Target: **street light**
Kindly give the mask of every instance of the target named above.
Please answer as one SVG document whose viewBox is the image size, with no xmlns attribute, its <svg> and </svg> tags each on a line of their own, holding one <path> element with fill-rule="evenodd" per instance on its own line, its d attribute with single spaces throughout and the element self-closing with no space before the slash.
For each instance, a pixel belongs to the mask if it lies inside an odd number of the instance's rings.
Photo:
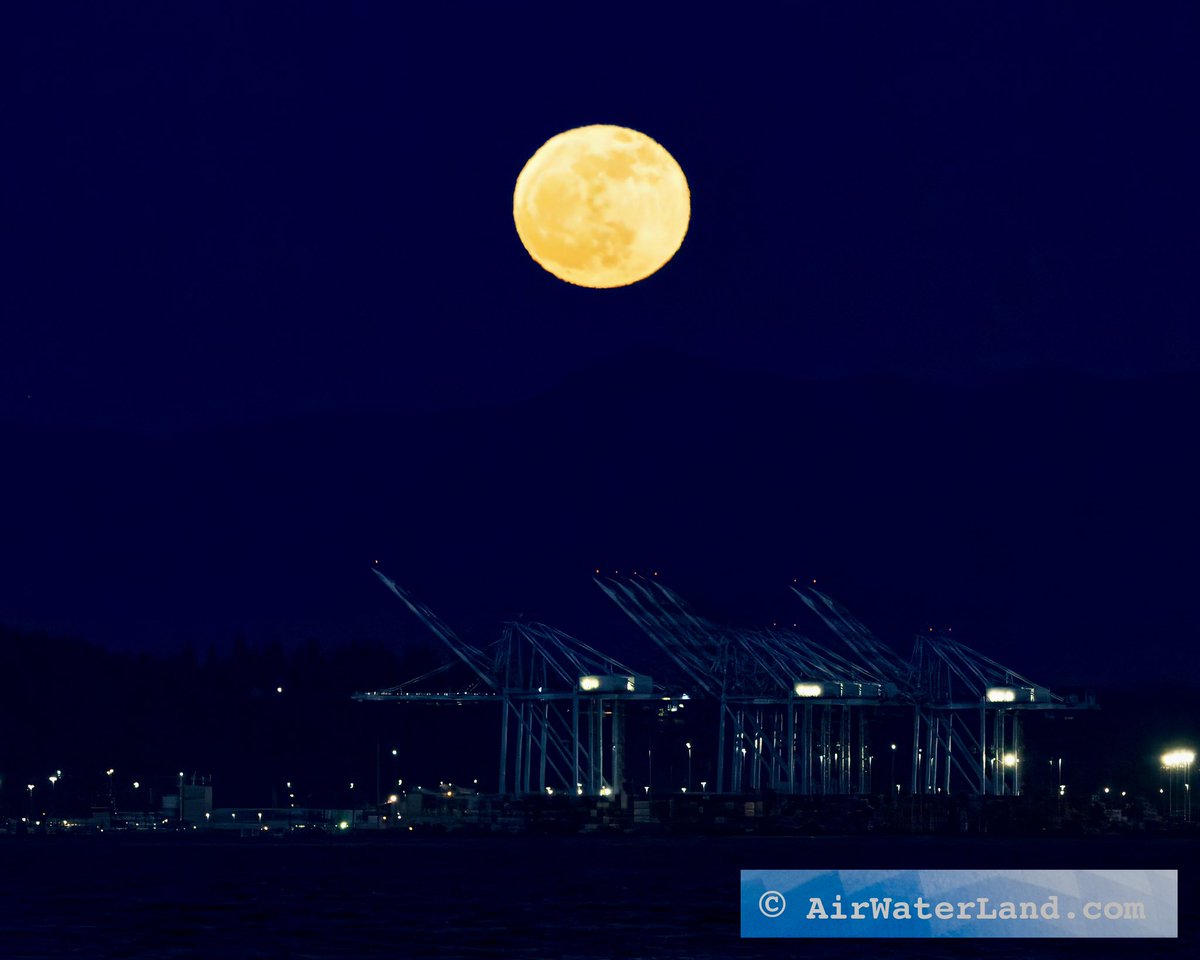
<svg viewBox="0 0 1200 960">
<path fill-rule="evenodd" d="M 33 794 L 35 788 L 35 784 L 28 784 L 27 788 L 29 795 L 29 820 L 31 823 L 34 817 Z"/>
<path fill-rule="evenodd" d="M 1195 760 L 1195 752 L 1188 749 L 1176 749 L 1165 753 L 1162 757 L 1162 764 L 1168 771 L 1168 795 L 1169 813 L 1173 813 L 1174 780 L 1176 771 L 1182 771 L 1184 792 L 1183 801 L 1183 817 L 1185 821 L 1190 821 L 1190 769 Z"/>
<path fill-rule="evenodd" d="M 690 789 L 692 782 L 692 744 L 689 740 L 685 745 L 687 750 L 688 758 L 688 773 L 687 784 Z"/>
</svg>

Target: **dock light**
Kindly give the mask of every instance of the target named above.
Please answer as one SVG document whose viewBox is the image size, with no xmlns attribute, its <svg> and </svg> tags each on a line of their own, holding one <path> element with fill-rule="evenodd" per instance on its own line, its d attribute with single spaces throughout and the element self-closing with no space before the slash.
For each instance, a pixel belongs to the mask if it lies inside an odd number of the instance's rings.
<svg viewBox="0 0 1200 960">
<path fill-rule="evenodd" d="M 343 830 L 347 830 L 349 828 L 349 824 L 346 820 L 339 821 L 339 829 Z"/>
<path fill-rule="evenodd" d="M 398 795 L 392 793 L 387 799 L 388 804 L 394 804 L 398 802 Z"/>
<path fill-rule="evenodd" d="M 796 696 L 801 697 L 820 697 L 823 693 L 823 685 L 819 683 L 806 681 L 799 681 L 794 686 L 794 691 Z"/>
<path fill-rule="evenodd" d="M 600 790 L 600 796 L 607 796 L 611 795 L 612 791 L 610 787 L 606 786 L 602 786 Z"/>
<path fill-rule="evenodd" d="M 1165 753 L 1161 758 L 1163 766 L 1171 768 L 1189 767 L 1195 760 L 1195 753 L 1190 750 L 1182 749 L 1184 750 L 1176 750 Z"/>
<path fill-rule="evenodd" d="M 1016 690 L 1010 687 L 989 687 L 986 691 L 986 701 L 994 703 L 1004 703 L 1015 702 L 1016 698 Z"/>
<path fill-rule="evenodd" d="M 581 691 L 590 692 L 599 689 L 601 682 L 600 676 L 585 676 L 580 678 L 579 684 Z"/>
<path fill-rule="evenodd" d="M 1017 765 L 1018 761 L 1016 753 L 1005 753 L 1003 757 L 1003 764 L 1007 767 L 1013 767 Z"/>
<path fill-rule="evenodd" d="M 140 788 L 140 782 L 138 781 L 134 781 L 132 785 L 135 790 L 136 790 Z"/>
</svg>

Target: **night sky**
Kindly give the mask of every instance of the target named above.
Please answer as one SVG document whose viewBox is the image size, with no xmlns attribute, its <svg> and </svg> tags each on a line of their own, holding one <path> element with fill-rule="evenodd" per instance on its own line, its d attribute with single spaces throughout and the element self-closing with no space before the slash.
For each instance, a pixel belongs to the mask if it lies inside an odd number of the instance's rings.
<svg viewBox="0 0 1200 960">
<path fill-rule="evenodd" d="M 0 622 L 146 650 L 259 638 L 416 642 L 421 631 L 368 572 L 374 560 L 468 632 L 526 612 L 600 645 L 623 628 L 589 580 L 593 568 L 654 566 L 707 613 L 750 623 L 800 616 L 786 589 L 793 576 L 815 577 L 905 651 L 910 634 L 935 624 L 1050 685 L 1178 676 L 1197 668 L 1195 427 L 1200 381 L 1196 7 L 1183 3 L 1119 9 L 1045 3 L 1034 9 L 776 4 L 666 9 L 494 4 L 268 6 L 211 3 L 42 9 L 6 43 L 3 210 L 7 238 L 0 295 L 0 452 L 4 452 Z M 692 225 L 680 253 L 656 276 L 624 290 L 586 290 L 552 279 L 521 248 L 512 223 L 512 185 L 525 160 L 552 134 L 592 122 L 642 129 L 675 155 L 692 186 Z"/>
</svg>

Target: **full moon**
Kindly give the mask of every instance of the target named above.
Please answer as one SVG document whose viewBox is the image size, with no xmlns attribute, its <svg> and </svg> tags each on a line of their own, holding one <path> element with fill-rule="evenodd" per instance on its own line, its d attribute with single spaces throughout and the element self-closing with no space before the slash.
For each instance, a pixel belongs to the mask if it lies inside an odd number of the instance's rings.
<svg viewBox="0 0 1200 960">
<path fill-rule="evenodd" d="M 658 142 L 635 130 L 613 125 L 593 125 L 568 130 L 551 138 L 531 156 L 516 180 L 512 212 L 519 238 L 531 257 L 543 268 L 566 282 L 592 288 L 610 288 L 631 285 L 655 273 L 676 254 L 688 229 L 691 193 L 680 165 Z"/>
</svg>

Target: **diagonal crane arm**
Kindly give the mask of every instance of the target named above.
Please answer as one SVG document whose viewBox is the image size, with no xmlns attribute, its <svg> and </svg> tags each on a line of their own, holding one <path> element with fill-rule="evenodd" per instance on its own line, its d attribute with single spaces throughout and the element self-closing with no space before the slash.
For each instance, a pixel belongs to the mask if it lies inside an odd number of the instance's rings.
<svg viewBox="0 0 1200 960">
<path fill-rule="evenodd" d="M 885 680 L 902 681 L 909 667 L 892 649 L 875 638 L 871 631 L 847 610 L 827 595 L 811 587 L 801 590 L 792 585 L 792 590 L 827 627 L 846 644 L 863 663 L 870 664 L 875 671 L 885 673 Z"/>
<path fill-rule="evenodd" d="M 500 685 L 488 660 L 482 651 L 458 638 L 454 631 L 431 610 L 384 574 L 378 569 L 373 567 L 372 571 L 446 646 L 492 689 L 499 691 Z"/>
</svg>

